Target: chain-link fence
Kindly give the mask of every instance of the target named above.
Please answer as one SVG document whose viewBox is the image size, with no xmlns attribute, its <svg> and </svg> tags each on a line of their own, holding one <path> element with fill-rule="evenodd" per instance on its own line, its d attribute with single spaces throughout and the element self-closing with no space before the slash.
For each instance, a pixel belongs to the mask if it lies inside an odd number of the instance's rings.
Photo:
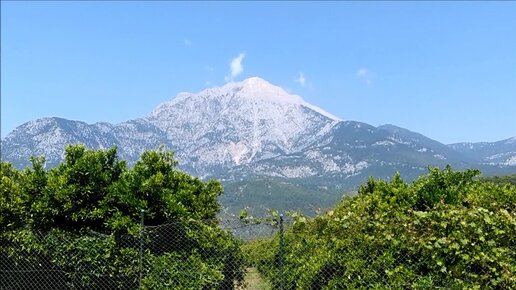
<svg viewBox="0 0 516 290">
<path fill-rule="evenodd" d="M 304 234 L 304 223 L 281 217 L 271 223 L 242 220 L 192 220 L 152 226 L 147 225 L 131 234 L 104 234 L 86 231 L 76 232 L 54 230 L 44 233 L 36 233 L 29 230 L 22 231 L 13 236 L 2 236 L 0 256 L 0 289 L 207 289 L 282 289 L 436 289 L 470 289 L 462 287 L 480 275 L 487 277 L 480 289 L 516 289 L 513 282 L 514 265 L 506 265 L 504 273 L 496 273 L 500 270 L 495 265 L 471 264 L 478 268 L 469 268 L 470 273 L 451 273 L 452 269 L 442 269 L 435 271 L 422 261 L 418 253 L 404 248 L 395 249 L 396 243 L 382 244 L 362 237 L 337 239 L 323 240 L 318 238 L 316 229 L 331 230 L 314 222 L 310 226 L 314 229 L 312 237 Z M 498 277 L 507 281 L 496 285 L 489 282 L 489 277 Z M 447 277 L 463 277 L 461 283 Z"/>
<path fill-rule="evenodd" d="M 278 227 L 266 224 L 246 223 L 236 219 L 230 220 L 191 220 L 153 226 L 146 225 L 131 234 L 105 234 L 89 231 L 69 231 L 53 230 L 43 233 L 28 229 L 0 236 L 0 289 L 241 289 L 271 289 L 256 270 L 250 266 L 249 255 L 244 252 L 244 245 L 249 241 L 274 237 L 278 231 Z"/>
</svg>

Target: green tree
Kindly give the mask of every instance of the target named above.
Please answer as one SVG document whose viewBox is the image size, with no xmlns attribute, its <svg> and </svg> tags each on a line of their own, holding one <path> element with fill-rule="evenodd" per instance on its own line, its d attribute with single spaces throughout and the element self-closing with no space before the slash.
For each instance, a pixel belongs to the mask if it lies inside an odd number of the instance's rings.
<svg viewBox="0 0 516 290">
<path fill-rule="evenodd" d="M 24 186 L 35 189 L 26 193 L 33 199 L 33 206 L 31 210 L 36 218 L 34 220 L 34 227 L 39 230 L 48 230 L 52 228 L 57 228 L 67 230 L 74 230 L 87 229 L 108 234 L 110 229 L 105 225 L 106 217 L 109 218 L 109 212 L 105 205 L 104 200 L 109 193 L 112 187 L 120 178 L 123 172 L 127 169 L 125 162 L 118 159 L 115 148 L 107 150 L 88 150 L 82 145 L 66 146 L 64 162 L 47 172 L 42 173 L 40 168 L 36 167 L 32 170 L 27 170 L 25 175 L 48 175 L 46 183 L 42 186 L 38 186 L 35 178 L 26 181 Z"/>
<path fill-rule="evenodd" d="M 183 280 L 189 275 L 168 275 L 168 279 L 176 279 L 174 289 L 178 285 L 202 285 L 206 289 L 233 289 L 235 282 L 242 281 L 244 269 L 238 242 L 232 235 L 219 228 L 215 217 L 220 208 L 216 198 L 223 192 L 220 182 L 212 180 L 206 182 L 175 169 L 177 164 L 172 153 L 161 149 L 144 152 L 138 162 L 131 168 L 118 158 L 116 148 L 105 150 L 88 150 L 82 145 L 69 145 L 65 151 L 65 160 L 55 168 L 44 170 L 44 158 L 32 158 L 33 167 L 19 172 L 9 163 L 1 162 L 2 183 L 0 213 L 2 267 L 6 269 L 31 269 L 42 275 L 36 279 L 18 277 L 26 288 L 37 288 L 38 283 L 45 283 L 60 288 L 85 288 L 107 287 L 123 289 L 133 289 L 138 286 L 139 269 L 140 221 L 141 209 L 145 214 L 145 226 L 155 226 L 144 230 L 144 235 L 145 285 L 159 284 L 159 274 L 152 271 L 162 271 L 167 259 L 180 257 L 179 261 L 192 261 L 208 270 L 202 275 L 192 275 L 200 281 Z M 9 285 L 8 279 L 16 278 L 14 274 L 0 279 L 1 285 Z M 44 271 L 58 269 L 51 278 Z"/>
<path fill-rule="evenodd" d="M 1 178 L 0 183 L 0 231 L 3 233 L 22 226 L 24 211 L 24 205 L 25 199 L 22 195 L 22 191 L 20 187 L 20 180 L 22 177 L 20 173 L 9 163 L 1 162 L 0 167 Z"/>
<path fill-rule="evenodd" d="M 371 179 L 359 189 L 359 196 L 344 198 L 335 209 L 311 220 L 298 220 L 285 234 L 284 260 L 287 289 L 433 289 L 437 288 L 456 289 L 516 289 L 516 253 L 513 248 L 516 237 L 516 186 L 481 182 L 475 178 L 479 172 L 474 170 L 456 172 L 448 167 L 443 170 L 432 168 L 428 174 L 408 184 L 397 175 L 390 181 Z M 254 266 L 278 288 L 281 280 L 278 274 L 279 242 L 278 237 L 268 242 L 262 242 L 253 246 Z"/>
<path fill-rule="evenodd" d="M 486 177 L 482 178 L 482 180 L 499 184 L 503 184 L 508 183 L 515 185 L 516 185 L 516 174 L 511 174 L 513 175 L 500 176 L 496 176 Z"/>
</svg>

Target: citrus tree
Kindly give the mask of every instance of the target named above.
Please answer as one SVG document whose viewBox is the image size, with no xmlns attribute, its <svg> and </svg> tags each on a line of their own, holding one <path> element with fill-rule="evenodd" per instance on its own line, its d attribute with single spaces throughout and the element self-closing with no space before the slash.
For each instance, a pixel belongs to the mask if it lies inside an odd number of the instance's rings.
<svg viewBox="0 0 516 290">
<path fill-rule="evenodd" d="M 497 184 L 477 180 L 478 171 L 472 170 L 457 172 L 448 167 L 443 170 L 435 168 L 411 183 L 404 182 L 398 174 L 389 181 L 370 179 L 360 187 L 358 196 L 346 197 L 333 209 L 320 216 L 310 220 L 300 219 L 284 234 L 284 281 L 288 289 L 433 289 L 437 288 L 456 289 L 516 289 L 516 186 L 509 184 Z M 252 248 L 255 267 L 278 288 L 282 282 L 279 266 L 279 237 L 270 241 L 255 243 Z"/>
<path fill-rule="evenodd" d="M 244 269 L 238 242 L 231 234 L 220 229 L 215 218 L 220 208 L 216 198 L 224 191 L 219 181 L 203 181 L 176 169 L 177 164 L 172 152 L 161 149 L 144 152 L 134 166 L 129 168 L 125 161 L 118 159 L 116 148 L 105 150 L 89 150 L 81 145 L 71 145 L 66 148 L 64 161 L 54 168 L 45 171 L 43 158 L 32 158 L 33 167 L 19 172 L 9 163 L 1 162 L 0 230 L 2 269 L 12 270 L 10 275 L 2 275 L 0 283 L 8 288 L 17 280 L 24 284 L 22 288 L 37 288 L 47 283 L 51 288 L 89 288 L 132 289 L 140 287 L 158 289 L 156 285 L 162 285 L 162 289 L 232 289 L 236 282 L 242 281 Z M 15 269 L 31 271 L 42 277 L 19 277 Z M 198 276 L 197 266 L 207 270 Z M 191 262 L 190 268 L 179 268 Z M 146 228 L 141 227 L 142 218 Z"/>
</svg>

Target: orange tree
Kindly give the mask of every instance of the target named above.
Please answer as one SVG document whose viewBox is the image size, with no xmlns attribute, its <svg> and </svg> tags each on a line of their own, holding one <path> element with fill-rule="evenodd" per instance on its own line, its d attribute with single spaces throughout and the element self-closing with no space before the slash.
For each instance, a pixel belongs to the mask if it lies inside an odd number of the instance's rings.
<svg viewBox="0 0 516 290">
<path fill-rule="evenodd" d="M 130 289 L 140 286 L 151 289 L 167 288 L 184 289 L 232 289 L 236 281 L 243 281 L 243 261 L 238 242 L 231 234 L 219 228 L 215 218 L 220 208 L 216 198 L 224 191 L 218 181 L 202 181 L 174 168 L 177 163 L 172 154 L 162 149 L 144 152 L 132 168 L 128 168 L 125 162 L 119 159 L 115 148 L 107 150 L 87 150 L 82 144 L 66 147 L 65 160 L 55 168 L 45 171 L 43 158 L 33 158 L 33 167 L 19 172 L 9 163 L 1 162 L 0 229 L 2 270 L 10 271 L 10 275 L 2 275 L 0 288 L 8 288 L 21 281 L 23 288 L 40 288 L 44 283 L 53 288 L 111 288 Z M 157 226 L 144 232 L 141 238 L 140 214 L 143 209 L 145 226 Z M 15 269 L 41 273 L 39 277 L 25 277 Z M 139 259 L 141 241 L 144 247 L 142 268 Z M 173 229 L 165 226 L 158 227 L 163 224 L 174 224 Z M 197 267 L 184 267 L 190 263 Z"/>
<path fill-rule="evenodd" d="M 287 289 L 425 289 L 443 288 L 450 289 L 516 289 L 516 186 L 508 184 L 501 185 L 477 180 L 478 171 L 472 170 L 457 172 L 448 167 L 443 170 L 433 169 L 410 184 L 405 182 L 397 175 L 390 181 L 371 179 L 360 188 L 358 196 L 345 198 L 332 210 L 311 220 L 298 219 L 285 234 L 284 263 L 284 279 Z M 270 241 L 257 243 L 252 247 L 255 267 L 278 288 L 281 284 L 279 261 L 279 242 L 277 237 Z"/>
</svg>

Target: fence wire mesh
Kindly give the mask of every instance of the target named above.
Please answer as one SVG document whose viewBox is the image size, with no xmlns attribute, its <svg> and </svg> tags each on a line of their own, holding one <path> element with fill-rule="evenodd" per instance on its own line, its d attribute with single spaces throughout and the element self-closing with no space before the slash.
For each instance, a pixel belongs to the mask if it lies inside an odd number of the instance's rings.
<svg viewBox="0 0 516 290">
<path fill-rule="evenodd" d="M 260 238 L 270 238 L 277 234 L 277 228 L 262 224 L 245 224 L 238 220 L 191 220 L 153 226 L 144 226 L 141 231 L 132 235 L 128 234 L 104 234 L 90 231 L 72 232 L 53 230 L 45 233 L 32 231 L 27 229 L 12 235 L 8 234 L 0 236 L 0 289 L 238 289 L 269 289 L 252 287 L 263 282 L 256 270 L 248 267 L 249 262 L 248 255 L 241 250 L 245 242 Z"/>
<path fill-rule="evenodd" d="M 296 224 L 291 218 L 272 224 L 266 223 L 244 222 L 240 220 L 192 220 L 152 226 L 145 226 L 136 234 L 105 234 L 93 232 L 68 232 L 55 230 L 45 233 L 36 233 L 29 230 L 22 232 L 23 238 L 7 235 L 1 236 L 0 265 L 0 289 L 189 289 L 193 290 L 218 289 L 252 290 L 287 289 L 462 289 L 464 284 L 454 284 L 445 279 L 441 283 L 435 280 L 446 276 L 426 275 L 430 272 L 414 252 L 393 251 L 367 240 L 339 239 L 330 242 L 319 240 L 317 236 L 309 237 L 299 233 L 302 224 Z M 486 283 L 480 289 L 516 289 L 513 282 L 514 265 L 509 265 L 508 282 L 497 286 Z M 464 281 L 468 282 L 468 275 L 495 275 L 496 267 L 471 269 L 471 273 L 464 273 Z M 402 266 L 408 264 L 417 265 L 420 269 L 420 276 L 415 277 Z M 330 255 L 323 250 L 331 247 L 337 255 Z"/>
</svg>

